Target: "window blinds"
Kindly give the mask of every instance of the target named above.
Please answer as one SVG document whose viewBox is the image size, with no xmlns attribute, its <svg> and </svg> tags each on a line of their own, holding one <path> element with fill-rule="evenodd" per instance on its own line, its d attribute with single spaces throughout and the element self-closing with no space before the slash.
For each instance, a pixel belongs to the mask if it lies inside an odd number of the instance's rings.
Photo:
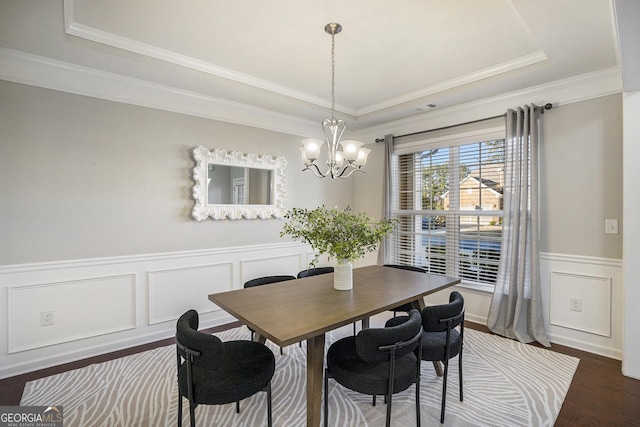
<svg viewBox="0 0 640 427">
<path fill-rule="evenodd" d="M 463 132 L 433 135 L 428 139 L 401 141 L 395 146 L 393 160 L 392 214 L 398 221 L 398 226 L 391 240 L 391 256 L 394 263 L 420 266 L 432 273 L 460 277 L 467 281 L 490 284 L 495 282 L 500 251 L 500 243 L 502 223 L 502 194 L 504 187 L 504 127 L 478 128 L 476 122 L 476 129 L 462 129 Z"/>
</svg>

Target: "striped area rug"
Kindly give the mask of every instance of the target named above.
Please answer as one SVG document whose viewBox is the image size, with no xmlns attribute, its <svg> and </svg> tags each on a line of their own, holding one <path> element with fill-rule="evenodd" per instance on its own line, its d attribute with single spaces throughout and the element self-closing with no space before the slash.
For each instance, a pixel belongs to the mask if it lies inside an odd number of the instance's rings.
<svg viewBox="0 0 640 427">
<path fill-rule="evenodd" d="M 465 351 L 463 356 L 464 402 L 458 400 L 457 359 L 452 360 L 450 371 L 445 426 L 553 426 L 578 364 L 579 359 L 466 328 L 465 333 Z M 65 427 L 113 426 L 175 426 L 177 421 L 176 353 L 173 345 L 29 382 L 26 386 L 20 405 L 63 405 Z M 278 347 L 267 341 L 276 356 L 276 372 L 273 379 L 273 420 L 276 427 L 297 427 L 305 425 L 306 409 L 305 395 L 306 380 L 305 347 L 294 345 L 285 348 L 281 356 Z M 372 406 L 370 397 L 346 389 L 331 380 L 329 387 L 329 426 L 384 426 L 386 406 L 380 397 L 376 407 Z M 213 425 L 229 427 L 252 426 L 266 426 L 266 393 L 259 393 L 241 402 L 241 414 L 235 414 L 235 405 L 213 406 L 197 406 L 196 411 L 197 426 Z M 439 425 L 442 379 L 436 376 L 431 363 L 424 363 L 422 368 L 421 407 L 422 425 Z M 396 426 L 415 426 L 415 389 L 411 388 L 394 396 L 392 422 Z M 248 329 L 241 327 L 216 334 L 224 341 L 249 338 Z M 350 326 L 327 335 L 327 345 L 351 331 Z M 188 403 L 184 399 L 183 425 L 188 426 Z"/>
</svg>

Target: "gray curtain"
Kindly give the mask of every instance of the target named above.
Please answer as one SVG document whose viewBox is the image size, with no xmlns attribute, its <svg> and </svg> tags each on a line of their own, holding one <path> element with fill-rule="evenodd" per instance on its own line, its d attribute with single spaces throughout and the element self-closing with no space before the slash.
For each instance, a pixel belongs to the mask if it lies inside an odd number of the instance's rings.
<svg viewBox="0 0 640 427">
<path fill-rule="evenodd" d="M 506 122 L 505 157 L 506 155 L 501 257 L 495 289 L 488 317 L 488 328 L 495 333 L 524 342 L 536 341 L 546 346 L 550 345 L 544 329 L 540 286 L 538 242 L 539 238 L 538 215 L 538 162 L 539 140 L 538 132 L 540 112 L 540 108 L 533 105 L 506 111 Z"/>
<path fill-rule="evenodd" d="M 384 139 L 384 156 L 383 187 L 383 199 L 382 218 L 391 218 L 391 202 L 392 180 L 392 170 L 391 166 L 393 150 L 393 135 L 387 134 Z M 390 248 L 390 236 L 386 236 L 381 243 L 379 248 L 377 261 L 378 265 L 381 265 L 389 263 Z"/>
</svg>

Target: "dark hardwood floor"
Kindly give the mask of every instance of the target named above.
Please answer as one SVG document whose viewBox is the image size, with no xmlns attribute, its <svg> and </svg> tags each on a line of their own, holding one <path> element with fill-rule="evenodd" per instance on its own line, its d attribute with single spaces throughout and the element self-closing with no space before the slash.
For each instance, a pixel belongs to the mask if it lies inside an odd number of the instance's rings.
<svg viewBox="0 0 640 427">
<path fill-rule="evenodd" d="M 619 361 L 558 345 L 552 345 L 550 350 L 580 358 L 580 362 L 556 423 L 555 427 L 592 426 L 640 426 L 640 381 L 623 376 L 621 372 L 621 362 Z M 0 380 L 0 406 L 18 406 L 26 383 L 36 379 L 75 369 L 159 347 L 174 344 L 174 339 L 168 339 L 66 364 Z M 489 333 L 485 326 L 467 322 L 464 326 Z M 238 322 L 221 327 L 211 328 L 210 333 L 241 325 Z"/>
<path fill-rule="evenodd" d="M 640 380 L 635 380 L 622 375 L 620 361 L 567 347 L 554 344 L 548 349 L 561 353 L 580 358 L 579 364 L 555 425 L 557 427 L 593 426 L 602 427 L 621 427 L 640 426 Z M 465 326 L 481 331 L 491 333 L 486 326 L 465 322 Z"/>
</svg>

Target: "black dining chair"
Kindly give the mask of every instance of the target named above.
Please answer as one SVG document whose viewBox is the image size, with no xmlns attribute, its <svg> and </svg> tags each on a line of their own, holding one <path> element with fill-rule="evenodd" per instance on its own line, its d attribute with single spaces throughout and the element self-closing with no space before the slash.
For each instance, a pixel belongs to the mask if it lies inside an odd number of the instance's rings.
<svg viewBox="0 0 640 427">
<path fill-rule="evenodd" d="M 385 264 L 382 266 L 388 267 L 405 270 L 426 273 L 426 270 L 420 267 L 410 265 L 390 264 Z M 388 310 L 394 312 L 394 317 L 401 312 L 408 313 L 412 308 L 411 303 L 406 303 Z"/>
<path fill-rule="evenodd" d="M 459 383 L 459 400 L 463 402 L 463 366 L 462 362 L 463 354 L 464 322 L 464 299 L 459 292 L 455 291 L 450 294 L 448 304 L 427 307 L 422 311 L 423 327 L 423 345 L 422 360 L 443 362 L 444 368 L 442 397 L 440 422 L 444 423 L 446 398 L 448 368 L 450 359 L 458 356 Z"/>
<path fill-rule="evenodd" d="M 422 325 L 422 320 L 418 310 L 412 309 L 402 323 L 383 328 L 370 328 L 361 330 L 356 336 L 351 336 L 340 339 L 330 346 L 327 353 L 324 386 L 324 426 L 328 427 L 328 391 L 329 379 L 333 379 L 343 386 L 354 391 L 372 396 L 385 395 L 387 404 L 386 417 L 386 426 L 390 427 L 391 419 L 392 395 L 407 389 L 415 383 L 416 425 L 420 427 L 420 376 Z"/>
<path fill-rule="evenodd" d="M 314 268 L 310 268 L 305 270 L 300 271 L 297 275 L 297 278 L 301 278 L 319 275 L 323 274 L 332 273 L 334 272 L 334 267 L 318 267 Z"/>
<path fill-rule="evenodd" d="M 190 422 L 191 427 L 195 427 L 195 409 L 199 404 L 212 405 L 221 405 L 236 402 L 236 412 L 240 413 L 240 401 L 261 391 L 267 391 L 267 416 L 268 426 L 272 427 L 272 409 L 271 380 L 275 371 L 275 359 L 272 352 L 262 343 L 250 341 L 233 341 L 223 342 L 216 336 L 198 331 L 199 317 L 195 310 L 189 310 L 177 320 L 176 333 L 178 396 L 178 426 L 182 427 L 182 400 L 184 396 L 189 400 Z"/>
<path fill-rule="evenodd" d="M 463 355 L 464 321 L 464 299 L 459 292 L 453 291 L 450 295 L 448 304 L 437 305 L 424 308 L 421 314 L 423 331 L 422 336 L 422 361 L 441 362 L 444 366 L 440 422 L 444 423 L 449 360 L 458 356 L 459 383 L 459 400 L 463 402 L 463 367 L 462 363 Z M 387 323 L 394 324 L 402 321 L 407 316 L 401 316 L 392 319 Z"/>
<path fill-rule="evenodd" d="M 248 288 L 276 283 L 296 279 L 296 277 L 291 275 L 272 275 L 270 276 L 265 276 L 256 278 L 248 281 L 244 283 L 244 288 Z M 255 339 L 254 338 L 255 331 L 251 328 L 247 326 L 251 333 L 251 340 Z M 284 350 L 280 346 L 280 354 L 282 355 Z"/>
</svg>

